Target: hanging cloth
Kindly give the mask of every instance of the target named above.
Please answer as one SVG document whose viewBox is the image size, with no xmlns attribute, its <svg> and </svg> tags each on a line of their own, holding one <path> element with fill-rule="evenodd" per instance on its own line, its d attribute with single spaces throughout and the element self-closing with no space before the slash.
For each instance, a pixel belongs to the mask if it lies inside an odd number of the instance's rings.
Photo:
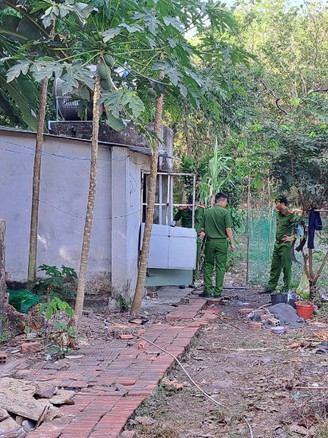
<svg viewBox="0 0 328 438">
<path fill-rule="evenodd" d="M 316 209 L 312 208 L 310 211 L 309 215 L 308 236 L 308 245 L 307 245 L 309 249 L 314 249 L 314 243 L 315 231 L 319 231 L 323 229 L 323 226 L 322 221 L 320 216 L 320 212 L 314 210 Z"/>
</svg>

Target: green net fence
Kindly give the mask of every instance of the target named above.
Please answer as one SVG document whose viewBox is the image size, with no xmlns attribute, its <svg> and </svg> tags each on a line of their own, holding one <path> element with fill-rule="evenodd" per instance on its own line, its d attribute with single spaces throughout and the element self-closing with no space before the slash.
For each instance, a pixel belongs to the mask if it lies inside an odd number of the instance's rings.
<svg viewBox="0 0 328 438">
<path fill-rule="evenodd" d="M 275 216 L 271 209 L 265 209 L 250 209 L 249 214 L 248 239 L 248 282 L 255 284 L 264 284 L 268 281 L 268 277 L 271 261 L 271 256 L 273 248 L 275 235 Z"/>
<path fill-rule="evenodd" d="M 265 208 L 254 209 L 253 207 L 249 212 L 249 220 L 247 242 L 248 283 L 253 284 L 265 285 L 268 281 L 271 263 L 272 252 L 275 240 L 276 224 L 276 217 L 273 209 Z M 315 273 L 318 268 L 328 248 L 328 215 L 322 215 L 323 223 L 323 230 L 316 233 L 315 241 L 314 260 L 314 267 Z M 303 258 L 301 252 L 295 252 L 295 256 L 299 263 L 293 263 L 293 275 L 292 288 L 296 288 L 300 280 L 303 270 Z M 328 265 L 326 265 L 318 282 L 319 287 L 328 287 Z M 282 284 L 282 275 L 280 280 Z"/>
</svg>

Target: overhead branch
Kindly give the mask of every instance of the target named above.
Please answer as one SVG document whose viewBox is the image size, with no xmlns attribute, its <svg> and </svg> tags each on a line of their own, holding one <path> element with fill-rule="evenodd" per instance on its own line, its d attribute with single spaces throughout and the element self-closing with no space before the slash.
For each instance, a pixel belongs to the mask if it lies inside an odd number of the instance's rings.
<svg viewBox="0 0 328 438">
<path fill-rule="evenodd" d="M 270 87 L 262 81 L 261 82 L 261 83 L 270 94 L 274 97 L 275 101 L 275 103 L 278 109 L 284 113 L 284 115 L 288 115 L 288 111 L 283 107 L 280 104 L 281 97 L 276 95 L 275 91 Z"/>
<path fill-rule="evenodd" d="M 322 88 L 318 89 L 310 89 L 307 93 L 307 95 L 314 93 L 323 93 L 328 92 L 328 88 Z"/>
</svg>

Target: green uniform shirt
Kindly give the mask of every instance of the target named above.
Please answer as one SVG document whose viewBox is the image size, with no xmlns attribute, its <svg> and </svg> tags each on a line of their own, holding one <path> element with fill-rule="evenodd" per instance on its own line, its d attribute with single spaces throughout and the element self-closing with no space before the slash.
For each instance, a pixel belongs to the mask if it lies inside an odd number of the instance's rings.
<svg viewBox="0 0 328 438">
<path fill-rule="evenodd" d="M 177 212 L 174 217 L 174 221 L 179 221 L 181 218 L 181 226 L 187 228 L 192 228 L 192 209 L 188 207 L 181 207 Z M 195 210 L 195 221 L 194 223 L 197 234 L 199 234 L 201 230 L 203 217 L 204 213 L 204 207 L 202 206 L 198 206 Z"/>
<path fill-rule="evenodd" d="M 276 223 L 277 227 L 276 228 L 276 240 L 277 242 L 281 242 L 282 238 L 285 236 L 294 236 L 296 233 L 295 228 L 295 224 L 299 221 L 299 217 L 292 211 L 294 210 L 288 210 L 287 208 L 282 212 L 277 212 Z"/>
<path fill-rule="evenodd" d="M 233 224 L 230 212 L 225 208 L 220 205 L 215 204 L 212 208 L 205 210 L 204 215 L 202 226 L 205 230 L 206 237 L 213 239 L 225 239 L 228 237 L 226 231 L 227 228 L 232 228 Z"/>
</svg>

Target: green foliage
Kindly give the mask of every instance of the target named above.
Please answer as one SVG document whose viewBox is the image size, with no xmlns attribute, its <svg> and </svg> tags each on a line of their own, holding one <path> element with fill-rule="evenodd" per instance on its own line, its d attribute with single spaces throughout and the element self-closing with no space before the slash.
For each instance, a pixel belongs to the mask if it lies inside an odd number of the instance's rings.
<svg viewBox="0 0 328 438">
<path fill-rule="evenodd" d="M 269 133 L 279 140 L 279 149 L 273 161 L 273 174 L 280 182 L 281 190 L 293 192 L 294 191 L 299 194 L 299 198 L 305 211 L 312 207 L 322 207 L 328 204 L 327 198 L 328 176 L 327 170 L 328 160 L 328 130 L 322 122 L 325 120 L 321 115 L 323 112 L 328 110 L 328 100 L 319 96 L 315 96 L 315 98 L 308 99 L 291 115 L 285 116 L 284 125 L 275 128 Z"/>
<path fill-rule="evenodd" d="M 177 108 L 181 96 L 194 106 L 198 105 L 204 96 L 202 92 L 203 78 L 198 72 L 192 55 L 202 56 L 201 52 L 194 47 L 186 38 L 186 30 L 193 27 L 200 31 L 209 27 L 223 31 L 236 27 L 230 14 L 216 2 L 209 3 L 201 0 L 165 0 L 137 2 L 133 0 L 106 2 L 92 0 L 87 3 L 80 3 L 69 0 L 54 4 L 44 3 L 32 0 L 17 8 L 18 13 L 30 18 L 33 30 L 39 33 L 39 38 L 30 38 L 28 44 L 21 43 L 21 33 L 16 33 L 13 37 L 15 43 L 9 57 L 10 63 L 7 73 L 8 84 L 22 75 L 32 76 L 38 82 L 46 78 L 51 79 L 59 76 L 64 80 L 62 93 L 73 93 L 84 88 L 93 89 L 94 73 L 90 73 L 89 65 L 101 64 L 102 68 L 97 69 L 102 78 L 103 94 L 99 103 L 104 103 L 105 111 L 104 118 L 111 127 L 120 130 L 130 121 L 146 126 L 153 118 L 154 98 L 164 92 Z M 4 12 L 8 21 L 12 8 L 6 8 Z M 158 80 L 161 70 L 166 77 L 162 80 Z M 55 31 L 55 36 L 51 35 L 53 26 Z M 174 112 L 171 104 L 167 109 Z"/>
<path fill-rule="evenodd" d="M 119 304 L 121 312 L 127 312 L 129 309 L 129 302 L 126 297 L 122 294 L 120 294 L 117 296 L 117 300 Z"/>
<path fill-rule="evenodd" d="M 73 315 L 73 310 L 67 302 L 63 301 L 57 297 L 55 297 L 49 302 L 40 305 L 40 310 L 45 316 L 48 322 L 48 325 L 46 335 L 46 340 L 49 346 L 48 353 L 52 358 L 59 359 L 65 357 L 66 354 L 70 352 L 74 344 L 74 339 L 76 336 L 76 330 L 67 322 L 61 322 L 58 319 L 62 312 L 66 317 L 71 318 Z"/>
<path fill-rule="evenodd" d="M 40 311 L 44 313 L 47 320 L 49 320 L 55 315 L 62 311 L 65 312 L 68 317 L 72 317 L 73 315 L 73 311 L 69 304 L 66 302 L 57 297 L 55 297 L 49 302 L 40 304 Z"/>
<path fill-rule="evenodd" d="M 46 294 L 49 298 L 60 297 L 65 299 L 70 298 L 74 298 L 75 294 L 72 288 L 72 286 L 77 278 L 76 271 L 72 268 L 62 265 L 61 269 L 59 269 L 55 266 L 51 266 L 43 264 L 38 267 L 38 272 L 44 272 L 49 278 L 39 278 L 35 281 L 30 284 L 30 287 L 33 292 L 39 295 Z"/>
<path fill-rule="evenodd" d="M 312 205 L 323 206 L 327 200 L 327 141 L 327 110 L 328 106 L 326 85 L 328 78 L 326 63 L 328 44 L 325 32 L 328 22 L 328 9 L 326 3 L 312 2 L 292 5 L 285 0 L 270 2 L 265 0 L 252 3 L 240 1 L 235 13 L 247 48 L 257 55 L 259 67 L 251 69 L 256 73 L 255 81 L 262 104 L 262 114 L 258 115 L 257 125 L 262 126 L 258 132 L 259 136 L 276 143 L 275 150 L 268 150 L 270 161 L 268 166 L 277 181 L 277 189 L 296 194 L 306 211 Z"/>
</svg>

